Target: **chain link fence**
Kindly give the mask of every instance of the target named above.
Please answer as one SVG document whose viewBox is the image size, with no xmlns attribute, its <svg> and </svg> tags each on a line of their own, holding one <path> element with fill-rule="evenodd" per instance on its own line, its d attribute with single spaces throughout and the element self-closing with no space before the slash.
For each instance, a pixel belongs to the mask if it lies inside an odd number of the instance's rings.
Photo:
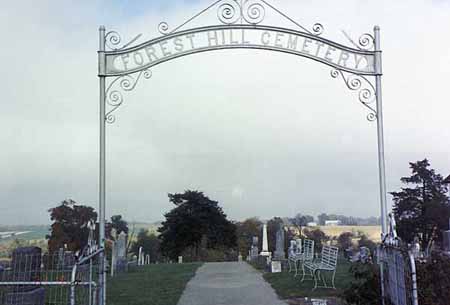
<svg viewBox="0 0 450 305">
<path fill-rule="evenodd" d="M 98 277 L 99 255 L 100 251 L 96 251 L 88 255 L 77 257 L 72 253 L 68 252 L 63 252 L 48 254 L 42 254 L 39 248 L 20 248 L 14 252 L 10 262 L 0 268 L 0 305 L 96 305 L 97 301 L 97 286 L 96 282 Z"/>
</svg>

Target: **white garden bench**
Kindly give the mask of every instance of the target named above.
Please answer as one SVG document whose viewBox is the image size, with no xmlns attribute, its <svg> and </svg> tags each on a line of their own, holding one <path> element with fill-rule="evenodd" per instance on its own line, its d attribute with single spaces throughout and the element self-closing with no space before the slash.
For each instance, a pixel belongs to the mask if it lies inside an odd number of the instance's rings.
<svg viewBox="0 0 450 305">
<path fill-rule="evenodd" d="M 296 253 L 294 256 L 290 257 L 289 263 L 290 267 L 290 272 L 291 270 L 291 262 L 294 264 L 295 268 L 295 278 L 298 274 L 298 265 L 299 263 L 303 265 L 305 262 L 312 261 L 314 257 L 314 242 L 313 240 L 305 239 L 303 243 L 302 251 L 300 253 Z"/>
<path fill-rule="evenodd" d="M 303 264 L 303 273 L 302 282 L 306 279 L 306 275 L 310 277 L 315 281 L 314 289 L 319 288 L 331 288 L 336 289 L 335 284 L 335 278 L 337 265 L 338 251 L 338 247 L 328 246 L 323 246 L 320 261 L 308 261 Z M 331 281 L 332 286 L 328 286 L 324 277 L 320 272 L 332 272 Z M 318 283 L 321 279 L 323 283 L 323 286 L 318 286 Z M 305 269 L 309 270 L 309 274 L 306 274 Z"/>
</svg>

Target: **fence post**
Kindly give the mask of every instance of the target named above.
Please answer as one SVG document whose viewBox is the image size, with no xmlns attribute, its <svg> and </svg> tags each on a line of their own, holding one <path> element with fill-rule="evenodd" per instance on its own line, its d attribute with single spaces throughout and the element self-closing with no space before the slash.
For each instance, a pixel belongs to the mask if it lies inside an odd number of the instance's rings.
<svg viewBox="0 0 450 305">
<path fill-rule="evenodd" d="M 418 299 L 417 282 L 416 267 L 415 262 L 415 258 L 412 252 L 410 251 L 408 251 L 411 267 L 412 285 L 413 305 L 418 305 Z"/>
</svg>

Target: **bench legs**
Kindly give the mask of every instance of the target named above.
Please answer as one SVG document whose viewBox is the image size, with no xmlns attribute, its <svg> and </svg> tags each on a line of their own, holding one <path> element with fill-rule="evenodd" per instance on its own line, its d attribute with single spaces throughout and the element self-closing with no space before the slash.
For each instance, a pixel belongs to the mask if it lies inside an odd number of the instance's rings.
<svg viewBox="0 0 450 305">
<path fill-rule="evenodd" d="M 306 280 L 314 280 L 314 286 L 313 290 L 314 290 L 318 288 L 331 288 L 336 290 L 335 283 L 335 281 L 336 269 L 332 270 L 321 269 L 307 268 L 308 270 L 306 271 L 303 263 L 302 265 L 302 269 L 303 273 L 301 281 L 302 282 Z M 324 273 L 327 272 L 332 272 L 331 277 L 331 286 L 327 284 L 325 275 Z M 320 286 L 319 283 L 321 280 L 322 284 Z M 307 273 L 309 271 L 309 274 Z"/>
<path fill-rule="evenodd" d="M 315 280 L 315 285 L 313 289 L 314 290 L 318 288 L 331 288 L 336 290 L 335 283 L 335 278 L 336 270 L 335 268 L 332 272 L 331 281 L 332 286 L 327 285 L 325 277 L 322 273 L 322 271 L 332 271 L 330 270 L 315 269 L 313 272 L 314 282 Z M 321 279 L 323 283 L 323 285 L 322 286 L 318 286 L 318 283 Z"/>
</svg>

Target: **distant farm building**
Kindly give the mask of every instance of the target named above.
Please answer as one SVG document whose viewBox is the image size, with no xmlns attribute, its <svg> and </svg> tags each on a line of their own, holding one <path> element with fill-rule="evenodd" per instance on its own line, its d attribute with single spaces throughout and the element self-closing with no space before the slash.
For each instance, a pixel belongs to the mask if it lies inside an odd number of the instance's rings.
<svg viewBox="0 0 450 305">
<path fill-rule="evenodd" d="M 325 226 L 339 226 L 341 225 L 341 221 L 339 220 L 326 220 L 325 222 Z"/>
</svg>

